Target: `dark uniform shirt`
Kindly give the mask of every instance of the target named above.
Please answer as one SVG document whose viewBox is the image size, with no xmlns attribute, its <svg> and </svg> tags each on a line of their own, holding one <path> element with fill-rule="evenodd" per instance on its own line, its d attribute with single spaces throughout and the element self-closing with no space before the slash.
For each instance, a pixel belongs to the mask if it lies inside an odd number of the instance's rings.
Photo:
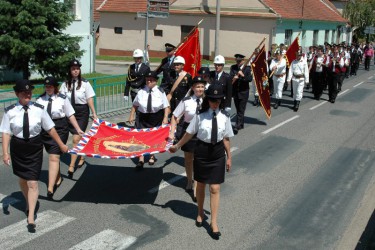
<svg viewBox="0 0 375 250">
<path fill-rule="evenodd" d="M 134 63 L 135 64 L 130 65 L 128 71 L 128 75 L 124 92 L 124 96 L 128 96 L 130 88 L 134 89 L 137 91 L 141 89 L 145 86 L 145 76 L 150 70 L 149 66 L 148 66 L 143 63 L 142 63 L 138 65 Z M 136 68 L 137 65 L 137 70 Z"/>
<path fill-rule="evenodd" d="M 186 95 L 189 90 L 192 86 L 192 76 L 188 73 L 187 73 L 182 80 L 181 80 L 176 88 L 173 93 L 171 103 L 171 107 L 173 111 L 176 107 L 177 107 L 179 103 Z M 177 74 L 175 74 L 174 78 L 172 81 L 173 83 L 178 79 L 179 75 Z"/>
<path fill-rule="evenodd" d="M 170 91 L 172 87 L 173 83 L 173 77 L 175 76 L 175 72 L 173 62 L 175 57 L 171 57 L 171 58 L 166 57 L 162 59 L 161 65 L 162 66 L 157 69 L 157 74 L 163 73 L 163 78 L 160 86 L 164 89 L 164 90 L 167 95 Z"/>
<path fill-rule="evenodd" d="M 232 89 L 232 79 L 228 73 L 224 72 L 218 73 L 222 75 L 220 75 L 219 79 L 216 79 L 216 71 L 210 71 L 210 83 L 213 84 L 218 84 L 222 85 L 223 90 L 225 97 L 225 107 L 231 107 Z"/>
<path fill-rule="evenodd" d="M 241 94 L 241 92 L 248 92 L 249 90 L 249 84 L 252 80 L 252 78 L 251 71 L 249 66 L 246 66 L 242 71 L 244 75 L 244 77 L 240 76 L 239 77 L 234 83 L 233 86 L 233 97 L 237 97 L 239 98 Z M 234 65 L 232 65 L 230 69 L 230 76 L 233 78 L 238 72 L 241 66 L 239 66 L 236 64 Z"/>
</svg>

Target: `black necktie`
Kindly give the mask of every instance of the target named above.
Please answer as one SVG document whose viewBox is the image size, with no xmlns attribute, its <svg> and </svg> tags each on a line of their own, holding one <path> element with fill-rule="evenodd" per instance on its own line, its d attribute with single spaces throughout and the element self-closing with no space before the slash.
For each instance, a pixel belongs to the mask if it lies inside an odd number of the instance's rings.
<svg viewBox="0 0 375 250">
<path fill-rule="evenodd" d="M 52 98 L 51 97 L 48 99 L 47 112 L 52 119 L 52 112 L 51 114 L 52 106 Z"/>
<path fill-rule="evenodd" d="M 152 109 L 152 103 L 151 105 L 152 101 L 152 98 L 151 94 L 152 90 L 150 88 L 149 92 L 147 104 L 147 112 L 150 113 L 151 113 Z"/>
<path fill-rule="evenodd" d="M 200 98 L 196 99 L 197 105 L 196 109 L 196 113 L 197 115 L 200 109 L 200 99 L 198 99 Z"/>
<path fill-rule="evenodd" d="M 219 80 L 219 74 L 217 72 L 216 76 L 216 80 Z"/>
<path fill-rule="evenodd" d="M 72 88 L 71 99 L 71 104 L 74 108 L 75 104 L 75 80 L 73 80 Z"/>
<path fill-rule="evenodd" d="M 23 107 L 24 111 L 23 126 L 23 135 L 24 139 L 29 139 L 30 135 L 29 128 L 29 123 L 28 110 L 28 106 L 26 105 L 24 106 Z"/>
<path fill-rule="evenodd" d="M 216 113 L 215 110 L 212 114 L 212 124 L 211 139 L 211 143 L 216 145 L 217 141 L 218 125 L 217 124 Z"/>
<path fill-rule="evenodd" d="M 139 65 L 137 63 L 135 66 L 135 72 L 138 73 L 139 67 Z"/>
</svg>

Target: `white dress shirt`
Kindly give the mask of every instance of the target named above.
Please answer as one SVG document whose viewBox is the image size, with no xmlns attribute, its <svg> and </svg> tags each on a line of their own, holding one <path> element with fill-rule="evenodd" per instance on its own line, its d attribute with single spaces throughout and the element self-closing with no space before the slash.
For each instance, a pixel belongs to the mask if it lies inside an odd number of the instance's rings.
<svg viewBox="0 0 375 250">
<path fill-rule="evenodd" d="M 23 139 L 23 120 L 25 111 L 22 106 L 19 102 L 16 104 L 12 105 L 5 110 L 0 128 L 0 132 L 6 133 L 17 137 Z M 45 109 L 39 104 L 33 102 L 29 102 L 28 107 L 29 126 L 30 138 L 32 138 L 40 134 L 42 129 L 48 131 L 55 126 L 54 122 L 52 120 Z"/>
<path fill-rule="evenodd" d="M 186 132 L 193 135 L 196 134 L 198 139 L 207 143 L 211 143 L 212 118 L 214 110 L 210 109 L 205 112 L 195 115 L 186 130 Z M 230 119 L 230 117 L 218 109 L 216 111 L 215 109 L 218 128 L 217 142 L 219 142 L 225 138 L 233 137 L 234 136 Z"/>
<path fill-rule="evenodd" d="M 152 100 L 151 104 L 152 108 L 152 112 L 150 113 L 155 113 L 161 110 L 162 109 L 169 107 L 169 103 L 165 93 L 164 91 L 161 91 L 160 87 L 156 86 L 152 88 L 151 96 Z M 136 97 L 133 102 L 133 106 L 134 106 L 138 107 L 138 111 L 142 113 L 148 113 L 147 110 L 147 106 L 149 91 L 149 89 L 146 85 L 143 89 L 139 90 Z"/>
<path fill-rule="evenodd" d="M 54 94 L 50 96 L 47 94 L 41 96 L 35 101 L 38 103 L 44 106 L 44 109 L 47 110 L 47 107 L 49 102 L 49 98 L 53 99 L 52 100 L 52 104 L 51 109 L 52 119 L 59 119 L 64 117 L 68 117 L 69 118 L 70 116 L 75 114 L 75 112 L 70 102 L 66 96 L 61 94 Z"/>
<path fill-rule="evenodd" d="M 199 98 L 194 95 L 193 96 L 185 98 L 181 101 L 174 111 L 173 114 L 175 117 L 180 118 L 183 114 L 184 116 L 184 121 L 188 123 L 190 123 L 196 114 L 197 104 L 197 100 L 198 98 L 201 106 L 202 102 L 202 98 Z"/>
<path fill-rule="evenodd" d="M 75 104 L 87 104 L 87 100 L 95 96 L 95 93 L 91 85 L 87 80 L 83 79 L 81 81 L 81 85 L 80 89 L 77 89 L 78 85 L 78 80 L 75 80 Z M 67 96 L 70 102 L 71 102 L 71 97 L 72 89 L 68 92 L 68 87 L 66 82 L 64 82 L 61 86 L 59 92 Z"/>
</svg>

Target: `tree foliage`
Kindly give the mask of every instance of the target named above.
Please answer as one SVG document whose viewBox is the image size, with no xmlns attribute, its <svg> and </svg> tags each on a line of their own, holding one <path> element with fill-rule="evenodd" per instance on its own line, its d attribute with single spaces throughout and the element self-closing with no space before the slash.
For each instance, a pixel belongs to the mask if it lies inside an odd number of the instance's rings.
<svg viewBox="0 0 375 250">
<path fill-rule="evenodd" d="M 375 26 L 375 0 L 350 0 L 346 5 L 343 12 L 343 16 L 349 20 L 352 26 L 357 27 L 354 31 L 355 36 L 358 38 L 362 38 L 365 36 L 364 29 L 368 26 Z"/>
<path fill-rule="evenodd" d="M 38 72 L 43 75 L 52 75 L 58 77 L 66 76 L 68 62 L 74 58 L 79 57 L 84 53 L 78 47 L 80 37 L 72 37 L 63 31 L 73 22 L 73 17 L 70 13 L 71 7 L 71 1 L 45 0 L 0 0 L 0 56 L 8 68 L 18 71 L 22 71 L 25 79 L 30 76 L 30 70 Z"/>
</svg>

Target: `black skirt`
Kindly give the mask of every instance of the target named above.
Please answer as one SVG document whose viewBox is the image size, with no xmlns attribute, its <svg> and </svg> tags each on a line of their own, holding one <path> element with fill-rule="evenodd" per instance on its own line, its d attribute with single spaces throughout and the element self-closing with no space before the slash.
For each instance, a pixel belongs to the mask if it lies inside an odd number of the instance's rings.
<svg viewBox="0 0 375 250">
<path fill-rule="evenodd" d="M 194 152 L 196 145 L 198 140 L 196 136 L 198 136 L 195 134 L 192 139 L 191 139 L 181 147 L 181 150 L 185 152 Z M 179 141 L 182 138 L 186 131 L 186 130 L 190 123 L 184 122 L 182 124 L 178 124 L 178 126 L 181 128 L 176 130 L 178 130 L 180 134 L 178 135 L 176 135 L 176 137 Z"/>
<path fill-rule="evenodd" d="M 58 145 L 46 131 L 42 130 L 41 135 L 43 144 L 46 150 L 49 154 L 55 154 L 60 155 L 63 153 Z M 68 122 L 66 117 L 58 119 L 53 119 L 53 120 L 55 124 L 55 128 L 63 143 L 66 144 L 68 140 L 69 134 Z"/>
<path fill-rule="evenodd" d="M 225 173 L 226 165 L 226 158 L 224 144 L 222 140 L 214 145 L 210 143 L 206 143 L 198 139 L 195 146 L 194 155 L 194 161 L 193 165 L 194 171 L 194 180 L 202 183 L 211 184 L 219 184 L 224 182 Z"/>
<path fill-rule="evenodd" d="M 43 146 L 41 136 L 38 136 L 31 138 L 28 140 L 21 139 L 14 136 L 12 136 L 10 143 L 10 153 L 12 164 L 14 174 L 19 177 L 26 180 L 39 180 L 40 175 L 42 166 L 43 156 Z"/>
<path fill-rule="evenodd" d="M 75 114 L 74 114 L 78 124 L 82 131 L 86 132 L 85 131 L 88 125 L 89 117 L 89 106 L 86 104 L 77 104 L 73 107 L 75 111 Z M 78 135 L 78 133 L 72 124 L 69 121 L 69 130 L 71 134 Z"/>
<path fill-rule="evenodd" d="M 136 121 L 136 127 L 137 129 L 150 128 L 161 126 L 164 116 L 164 109 L 162 109 L 155 113 L 145 113 L 139 112 L 139 119 L 140 120 Z"/>
</svg>

